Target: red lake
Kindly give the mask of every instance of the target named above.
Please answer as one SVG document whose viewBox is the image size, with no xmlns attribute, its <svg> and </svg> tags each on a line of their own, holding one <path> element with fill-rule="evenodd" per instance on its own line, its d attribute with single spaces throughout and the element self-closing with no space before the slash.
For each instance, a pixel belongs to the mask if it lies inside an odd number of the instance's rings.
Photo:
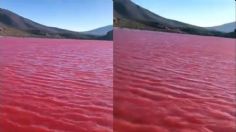
<svg viewBox="0 0 236 132">
<path fill-rule="evenodd" d="M 115 29 L 114 36 L 114 101 L 114 130 L 118 132 L 236 132 L 236 109 L 235 98 L 236 92 L 235 63 L 235 39 L 189 35 L 170 33 L 156 32 L 122 29 Z"/>
<path fill-rule="evenodd" d="M 112 41 L 75 40 L 55 39 L 21 38 L 2 37 L 0 39 L 0 132 L 7 132 L 81 132 L 112 132 L 113 110 L 113 95 L 112 88 L 113 66 L 113 48 Z"/>
</svg>

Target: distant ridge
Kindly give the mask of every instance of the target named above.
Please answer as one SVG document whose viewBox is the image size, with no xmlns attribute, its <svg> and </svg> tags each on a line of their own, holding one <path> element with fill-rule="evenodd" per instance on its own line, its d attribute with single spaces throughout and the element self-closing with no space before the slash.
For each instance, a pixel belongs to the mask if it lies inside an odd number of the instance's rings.
<svg viewBox="0 0 236 132">
<path fill-rule="evenodd" d="M 230 37 L 225 34 L 225 33 L 217 31 L 211 30 L 201 27 L 196 26 L 173 20 L 162 17 L 146 9 L 134 3 L 130 0 L 113 0 L 114 4 L 114 25 L 117 27 L 122 27 L 138 29 L 149 30 L 180 33 L 201 35 L 212 36 Z"/>
<path fill-rule="evenodd" d="M 234 31 L 236 28 L 236 22 L 232 22 L 224 24 L 217 26 L 211 27 L 207 27 L 207 29 L 215 30 L 216 31 L 220 31 L 225 33 L 229 33 Z"/>
<path fill-rule="evenodd" d="M 82 33 L 91 35 L 102 36 L 107 34 L 108 32 L 113 30 L 113 25 L 109 25 L 107 26 L 102 27 L 95 29 L 94 29 L 90 31 L 82 32 Z"/>
<path fill-rule="evenodd" d="M 56 38 L 63 38 L 82 39 L 101 39 L 101 36 L 92 35 L 68 30 L 62 29 L 59 28 L 46 26 L 33 21 L 23 17 L 8 10 L 0 8 L 0 35 L 3 36 L 10 36 L 29 37 L 37 37 Z M 106 37 L 106 35 L 104 35 L 103 39 L 107 39 Z M 108 39 L 109 41 L 110 39 L 110 38 Z"/>
</svg>

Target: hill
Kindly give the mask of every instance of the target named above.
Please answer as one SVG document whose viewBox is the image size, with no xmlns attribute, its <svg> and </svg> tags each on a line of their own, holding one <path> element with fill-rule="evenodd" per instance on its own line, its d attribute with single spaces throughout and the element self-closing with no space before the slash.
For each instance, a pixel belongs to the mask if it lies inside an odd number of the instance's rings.
<svg viewBox="0 0 236 132">
<path fill-rule="evenodd" d="M 113 30 L 113 25 L 110 25 L 102 27 L 89 31 L 83 32 L 85 34 L 94 35 L 98 36 L 102 36 L 106 35 L 109 31 Z"/>
<path fill-rule="evenodd" d="M 29 19 L 23 17 L 17 14 L 5 9 L 1 9 L 0 7 L 0 35 L 3 36 L 12 36 L 31 37 L 37 37 L 56 38 L 63 38 L 82 39 L 99 39 L 102 37 L 90 34 L 86 34 L 78 32 L 62 29 L 55 27 L 51 27 L 40 24 Z"/>
<path fill-rule="evenodd" d="M 227 23 L 222 25 L 211 27 L 207 27 L 207 29 L 209 29 L 222 32 L 227 33 L 233 32 L 236 28 L 236 22 L 230 22 L 232 23 Z"/>
<path fill-rule="evenodd" d="M 219 36 L 226 37 L 224 33 L 217 31 L 210 30 L 205 28 L 192 25 L 174 20 L 168 19 L 158 15 L 136 4 L 130 0 L 113 0 L 114 2 L 114 25 L 117 27 L 121 27 L 138 29 L 149 30 L 159 31 L 170 32 L 180 33 L 191 34 L 201 35 L 214 36 Z"/>
</svg>

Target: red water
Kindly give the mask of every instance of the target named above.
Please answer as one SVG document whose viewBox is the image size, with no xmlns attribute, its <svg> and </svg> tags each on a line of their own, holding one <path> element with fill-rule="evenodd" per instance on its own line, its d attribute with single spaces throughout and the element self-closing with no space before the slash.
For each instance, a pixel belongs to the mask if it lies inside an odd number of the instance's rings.
<svg viewBox="0 0 236 132">
<path fill-rule="evenodd" d="M 0 38 L 0 125 L 0 131 L 3 132 L 112 132 L 113 111 L 112 78 L 112 47 L 112 42 L 106 41 L 67 40 L 57 39 L 42 39 L 20 38 Z"/>
<path fill-rule="evenodd" d="M 178 34 L 144 31 L 120 29 L 116 29 L 114 36 L 114 94 L 114 122 L 113 127 L 116 132 L 236 132 L 236 109 L 235 98 L 236 92 L 235 63 L 235 39 L 220 38 Z"/>
</svg>

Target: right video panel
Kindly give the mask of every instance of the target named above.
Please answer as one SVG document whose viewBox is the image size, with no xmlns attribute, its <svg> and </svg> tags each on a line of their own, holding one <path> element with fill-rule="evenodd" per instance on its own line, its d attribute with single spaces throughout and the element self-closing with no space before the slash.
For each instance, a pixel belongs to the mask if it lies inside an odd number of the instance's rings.
<svg viewBox="0 0 236 132">
<path fill-rule="evenodd" d="M 114 4 L 114 81 L 114 105 L 114 122 L 113 124 L 114 132 L 236 132 L 236 106 L 235 102 L 236 84 L 235 37 L 235 1 L 205 0 L 119 0 L 113 0 Z"/>
</svg>

